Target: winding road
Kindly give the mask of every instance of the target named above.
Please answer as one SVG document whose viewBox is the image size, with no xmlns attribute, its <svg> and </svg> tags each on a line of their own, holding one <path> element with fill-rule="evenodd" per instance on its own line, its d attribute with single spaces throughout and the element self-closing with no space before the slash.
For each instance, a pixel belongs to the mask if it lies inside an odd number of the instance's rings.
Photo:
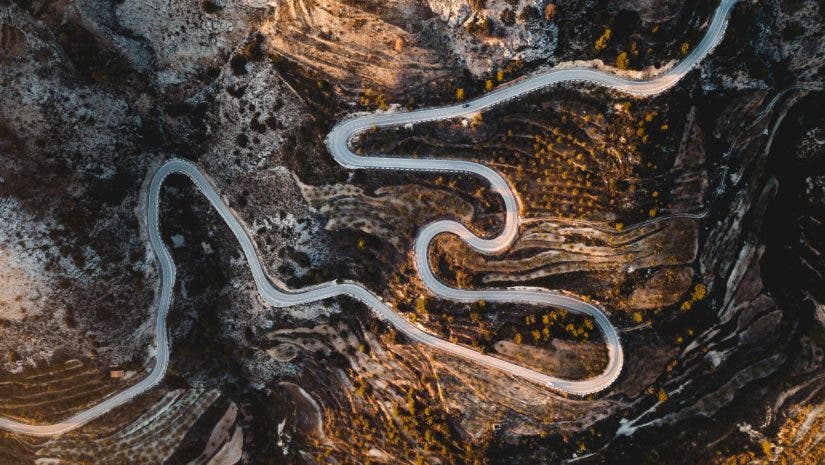
<svg viewBox="0 0 825 465">
<path fill-rule="evenodd" d="M 230 228 L 242 249 L 261 297 L 272 306 L 281 307 L 308 303 L 346 294 L 362 302 L 409 338 L 450 354 L 548 387 L 559 392 L 581 396 L 597 393 L 609 387 L 620 375 L 624 360 L 622 347 L 616 330 L 601 309 L 580 299 L 537 288 L 522 288 L 471 290 L 453 288 L 439 281 L 434 275 L 428 261 L 428 249 L 435 236 L 444 233 L 456 234 L 480 254 L 496 254 L 505 251 L 516 239 L 520 220 L 519 198 L 506 180 L 496 171 L 486 166 L 468 161 L 433 159 L 413 159 L 384 156 L 359 156 L 350 149 L 350 141 L 358 134 L 376 127 L 387 127 L 470 116 L 483 110 L 557 83 L 583 81 L 639 96 L 651 96 L 671 88 L 707 55 L 723 38 L 729 14 L 737 0 L 722 0 L 714 14 L 703 39 L 685 59 L 665 74 L 648 80 L 631 80 L 589 68 L 554 69 L 497 89 L 469 102 L 444 107 L 405 112 L 372 114 L 344 120 L 333 128 L 326 139 L 328 149 L 338 163 L 349 169 L 381 169 L 471 173 L 485 179 L 504 200 L 506 222 L 500 235 L 492 239 L 479 238 L 458 222 L 446 220 L 430 223 L 419 232 L 414 247 L 416 266 L 425 285 L 438 297 L 463 302 L 489 301 L 554 306 L 592 317 L 604 335 L 610 359 L 603 372 L 595 377 L 583 380 L 566 380 L 544 374 L 435 337 L 409 322 L 387 305 L 373 292 L 357 282 L 331 282 L 297 290 L 290 290 L 266 273 L 260 262 L 250 234 L 229 209 L 208 179 L 196 166 L 185 160 L 173 159 L 166 162 L 154 173 L 149 185 L 147 203 L 147 225 L 150 244 L 160 268 L 161 279 L 155 318 L 155 364 L 148 375 L 136 384 L 69 418 L 55 424 L 34 425 L 0 417 L 0 429 L 33 436 L 50 436 L 63 434 L 79 427 L 154 387 L 163 379 L 169 364 L 170 347 L 166 324 L 177 270 L 159 231 L 159 198 L 164 181 L 171 174 L 182 174 L 190 178 Z"/>
</svg>

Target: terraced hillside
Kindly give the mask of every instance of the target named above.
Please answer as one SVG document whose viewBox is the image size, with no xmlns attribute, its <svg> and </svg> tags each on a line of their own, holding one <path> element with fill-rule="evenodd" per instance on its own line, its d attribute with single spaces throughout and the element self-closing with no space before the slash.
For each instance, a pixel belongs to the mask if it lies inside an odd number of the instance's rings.
<svg viewBox="0 0 825 465">
<path fill-rule="evenodd" d="M 675 164 L 680 151 L 689 151 L 697 141 L 682 132 L 687 115 L 670 111 L 664 100 L 632 100 L 598 91 L 588 94 L 576 94 L 559 88 L 511 104 L 505 104 L 467 119 L 418 124 L 413 128 L 392 128 L 364 134 L 358 142 L 363 153 L 386 153 L 401 156 L 421 156 L 481 161 L 502 172 L 519 192 L 526 218 L 564 218 L 630 224 L 671 212 L 669 188 L 676 178 L 690 173 Z M 689 194 L 695 209 L 701 208 L 701 198 Z M 673 104 L 681 97 L 677 95 L 667 97 Z M 680 148 L 682 139 L 686 147 Z"/>
<path fill-rule="evenodd" d="M 690 291 L 698 284 L 691 266 L 697 256 L 700 226 L 710 182 L 704 167 L 705 154 L 698 142 L 702 135 L 694 109 L 685 114 L 671 111 L 663 99 L 635 101 L 609 96 L 599 91 L 577 95 L 562 88 L 512 104 L 507 104 L 463 120 L 420 124 L 412 128 L 384 129 L 363 134 L 357 144 L 362 153 L 387 153 L 399 156 L 422 156 L 480 161 L 501 171 L 519 193 L 524 218 L 516 244 L 504 254 L 494 257 L 477 254 L 455 237 L 445 236 L 435 242 L 430 259 L 444 279 L 461 287 L 481 287 L 514 283 L 554 287 L 563 279 L 568 290 L 593 297 L 615 308 L 636 312 L 685 303 L 692 306 Z M 311 202 L 332 218 L 327 228 L 349 227 L 392 242 L 409 234 L 398 217 L 382 211 L 394 209 L 380 193 L 355 197 L 345 189 L 328 196 L 313 196 Z M 411 203 L 439 204 L 441 210 L 463 207 L 466 224 L 494 226 L 500 208 L 483 186 L 477 187 L 457 177 L 426 179 Z M 448 187 L 451 194 L 437 201 L 436 191 Z M 685 96 L 678 91 L 667 99 L 677 102 Z M 438 216 L 429 208 L 430 219 Z"/>
<path fill-rule="evenodd" d="M 624 352 L 621 374 L 596 395 L 570 396 L 417 342 L 347 295 L 281 308 L 268 305 L 256 288 L 239 245 L 219 215 L 185 177 L 170 176 L 160 195 L 160 233 L 177 269 L 168 321 L 169 364 L 159 384 L 70 433 L 44 438 L 0 432 L 0 465 L 351 465 L 356 464 L 821 465 L 825 451 L 825 313 L 823 109 L 823 0 L 741 0 L 733 6 L 723 41 L 667 92 L 649 100 L 579 82 L 553 86 L 462 118 L 364 131 L 351 147 L 359 154 L 473 160 L 499 171 L 519 196 L 516 243 L 498 255 L 483 256 L 447 234 L 437 237 L 425 258 L 439 279 L 458 288 L 552 289 L 604 310 Z M 221 201 L 250 234 L 263 269 L 290 288 L 356 280 L 413 325 L 451 343 L 546 374 L 586 382 L 611 362 L 596 321 L 554 307 L 438 298 L 424 282 L 411 250 L 418 231 L 434 220 L 456 220 L 483 238 L 501 234 L 503 197 L 484 180 L 466 174 L 344 168 L 326 137 L 337 123 L 364 111 L 402 120 L 405 110 L 469 105 L 476 98 L 557 67 L 587 67 L 630 79 L 648 79 L 692 53 L 721 0 L 123 0 L 42 1 L 0 0 L 0 353 L 0 416 L 31 423 L 56 422 L 146 375 L 113 381 L 110 367 L 151 367 L 155 296 L 161 276 L 156 246 L 147 246 L 145 192 L 154 171 L 171 158 L 185 159 L 207 175 Z"/>
<path fill-rule="evenodd" d="M 98 402 L 109 394 L 123 389 L 126 381 L 122 382 L 111 379 L 108 371 L 87 359 L 71 359 L 61 362 L 54 362 L 42 367 L 24 370 L 20 373 L 4 377 L 0 382 L 0 415 L 11 417 L 22 421 L 39 422 L 55 422 Z"/>
<path fill-rule="evenodd" d="M 80 433 L 75 433 L 48 441 L 37 449 L 37 463 L 52 463 L 56 461 L 73 464 L 120 465 L 128 463 L 138 465 L 153 465 L 164 463 L 175 451 L 197 420 L 219 397 L 218 390 L 182 390 L 169 391 L 153 404 L 147 406 L 137 418 L 118 427 L 91 424 Z M 205 452 L 208 460 L 221 449 L 227 439 L 225 432 L 234 422 L 234 417 L 228 417 L 225 425 L 220 423 Z M 214 463 L 224 463 L 218 457 Z"/>
</svg>

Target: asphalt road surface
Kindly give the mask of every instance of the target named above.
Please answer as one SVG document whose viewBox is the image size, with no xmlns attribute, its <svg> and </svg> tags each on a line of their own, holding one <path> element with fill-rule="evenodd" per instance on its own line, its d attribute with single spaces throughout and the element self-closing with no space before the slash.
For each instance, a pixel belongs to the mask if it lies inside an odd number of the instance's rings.
<svg viewBox="0 0 825 465">
<path fill-rule="evenodd" d="M 448 220 L 436 221 L 425 226 L 418 234 L 414 248 L 417 269 L 423 281 L 433 294 L 441 298 L 464 302 L 485 301 L 549 305 L 592 317 L 604 335 L 610 360 L 601 374 L 585 380 L 565 380 L 487 355 L 433 336 L 409 322 L 387 305 L 373 292 L 356 282 L 331 282 L 298 290 L 290 290 L 266 273 L 261 265 L 249 233 L 222 200 L 206 176 L 194 164 L 176 158 L 165 163 L 156 171 L 149 186 L 147 204 L 147 225 L 150 244 L 160 268 L 161 281 L 155 318 L 155 363 L 148 375 L 136 384 L 69 418 L 55 424 L 34 425 L 0 417 L 0 429 L 33 436 L 50 436 L 63 434 L 81 426 L 154 387 L 162 380 L 168 367 L 170 352 L 166 319 L 171 304 L 175 275 L 175 264 L 159 232 L 159 193 L 168 174 L 179 173 L 189 177 L 229 226 L 242 248 L 260 294 L 272 306 L 281 307 L 317 301 L 341 295 L 348 295 L 366 304 L 380 317 L 411 339 L 456 356 L 548 387 L 559 392 L 581 396 L 600 392 L 610 386 L 620 375 L 624 361 L 622 348 L 617 331 L 600 308 L 578 298 L 538 288 L 519 288 L 470 290 L 453 288 L 438 281 L 429 266 L 427 252 L 432 240 L 441 233 L 456 234 L 480 254 L 496 254 L 504 251 L 515 241 L 519 224 L 519 199 L 507 181 L 496 170 L 470 161 L 402 158 L 387 156 L 359 156 L 350 149 L 349 142 L 358 134 L 371 129 L 470 116 L 493 106 L 558 83 L 584 81 L 638 96 L 653 96 L 671 88 L 707 55 L 723 38 L 729 14 L 737 0 L 722 0 L 714 15 L 702 40 L 685 59 L 665 74 L 648 80 L 631 80 L 589 68 L 554 69 L 504 86 L 466 103 L 408 112 L 378 113 L 346 119 L 332 129 L 325 142 L 337 162 L 349 169 L 376 169 L 471 173 L 485 179 L 504 200 L 505 222 L 502 233 L 491 240 L 477 237 L 460 223 Z"/>
</svg>

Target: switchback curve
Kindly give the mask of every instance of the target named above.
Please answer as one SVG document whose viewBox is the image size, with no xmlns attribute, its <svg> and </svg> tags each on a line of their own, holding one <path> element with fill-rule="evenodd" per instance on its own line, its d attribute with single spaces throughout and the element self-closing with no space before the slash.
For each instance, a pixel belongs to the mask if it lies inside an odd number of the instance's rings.
<svg viewBox="0 0 825 465">
<path fill-rule="evenodd" d="M 443 351 L 573 395 L 595 394 L 608 387 L 618 378 L 623 366 L 623 351 L 615 328 L 599 308 L 580 299 L 536 288 L 465 290 L 444 285 L 434 276 L 427 260 L 427 252 L 432 240 L 441 233 L 455 233 L 479 253 L 496 254 L 506 250 L 516 238 L 519 222 L 519 203 L 516 193 L 498 172 L 481 164 L 459 160 L 411 159 L 383 156 L 360 157 L 350 149 L 349 144 L 353 137 L 369 129 L 469 116 L 488 108 L 557 83 L 583 81 L 639 96 L 652 96 L 671 88 L 709 53 L 723 38 L 730 11 L 738 0 L 722 0 L 714 15 L 702 40 L 686 58 L 667 73 L 649 80 L 631 80 L 588 68 L 554 69 L 500 88 L 467 103 L 408 112 L 372 114 L 344 120 L 333 128 L 325 141 L 336 162 L 349 169 L 382 169 L 472 173 L 487 180 L 493 190 L 503 197 L 505 208 L 505 224 L 501 235 L 490 239 L 480 238 L 456 221 L 442 220 L 428 224 L 419 232 L 414 245 L 416 265 L 423 281 L 434 294 L 442 298 L 463 302 L 486 301 L 553 305 L 593 317 L 605 337 L 609 355 L 608 365 L 602 373 L 593 378 L 573 381 L 553 377 L 440 339 L 422 330 L 399 315 L 370 290 L 355 282 L 331 282 L 291 292 L 267 275 L 260 263 L 253 242 L 244 227 L 231 212 L 203 173 L 190 162 L 178 159 L 167 161 L 154 173 L 149 186 L 147 204 L 147 224 L 150 244 L 160 267 L 161 282 L 155 324 L 155 364 L 149 374 L 136 384 L 63 421 L 48 425 L 35 425 L 0 417 L 0 429 L 33 436 L 53 436 L 71 431 L 117 407 L 157 385 L 162 379 L 168 367 L 170 350 L 166 324 L 175 278 L 175 265 L 159 233 L 159 194 L 164 181 L 170 174 L 179 173 L 189 177 L 225 221 L 242 247 L 260 295 L 273 306 L 280 307 L 316 301 L 340 295 L 349 295 L 369 306 L 375 313 L 412 339 Z"/>
</svg>

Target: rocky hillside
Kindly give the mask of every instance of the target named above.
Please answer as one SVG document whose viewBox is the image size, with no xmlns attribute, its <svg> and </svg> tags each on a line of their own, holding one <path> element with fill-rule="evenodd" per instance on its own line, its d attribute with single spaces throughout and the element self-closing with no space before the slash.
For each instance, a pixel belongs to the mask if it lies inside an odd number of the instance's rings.
<svg viewBox="0 0 825 465">
<path fill-rule="evenodd" d="M 438 277 L 461 288 L 539 286 L 581 295 L 604 306 L 625 347 L 623 375 L 607 392 L 584 398 L 568 397 L 413 343 L 349 297 L 281 309 L 267 307 L 257 295 L 240 249 L 221 220 L 185 178 L 171 176 L 161 194 L 162 233 L 174 256 L 178 274 L 169 321 L 173 365 L 160 386 L 76 432 L 39 440 L 0 432 L 0 463 L 281 464 L 425 463 L 430 464 L 819 464 L 825 457 L 825 277 L 825 119 L 823 115 L 823 2 L 815 0 L 758 0 L 735 6 L 724 42 L 674 89 L 653 99 L 639 99 L 578 82 L 553 87 L 466 119 L 371 131 L 353 142 L 358 152 L 475 160 L 499 170 L 519 193 L 524 219 L 515 246 L 499 256 L 481 256 L 453 237 L 439 237 L 429 255 Z M 579 380 L 601 371 L 607 352 L 593 321 L 550 308 L 438 301 L 422 286 L 410 252 L 417 230 L 434 219 L 455 218 L 480 234 L 494 236 L 502 225 L 501 200 L 480 180 L 464 175 L 344 170 L 329 155 L 323 140 L 335 122 L 355 112 L 413 109 L 464 101 L 554 66 L 588 65 L 639 78 L 666 70 L 697 45 L 718 2 L 693 0 L 242 0 L 118 1 L 0 0 L 0 383 L 0 415 L 31 422 L 57 421 L 140 379 L 153 367 L 152 324 L 159 275 L 145 230 L 147 180 L 164 159 L 181 156 L 199 165 L 250 232 L 268 273 L 291 288 L 344 279 L 361 281 L 410 320 L 445 339 L 558 376 Z"/>
</svg>

